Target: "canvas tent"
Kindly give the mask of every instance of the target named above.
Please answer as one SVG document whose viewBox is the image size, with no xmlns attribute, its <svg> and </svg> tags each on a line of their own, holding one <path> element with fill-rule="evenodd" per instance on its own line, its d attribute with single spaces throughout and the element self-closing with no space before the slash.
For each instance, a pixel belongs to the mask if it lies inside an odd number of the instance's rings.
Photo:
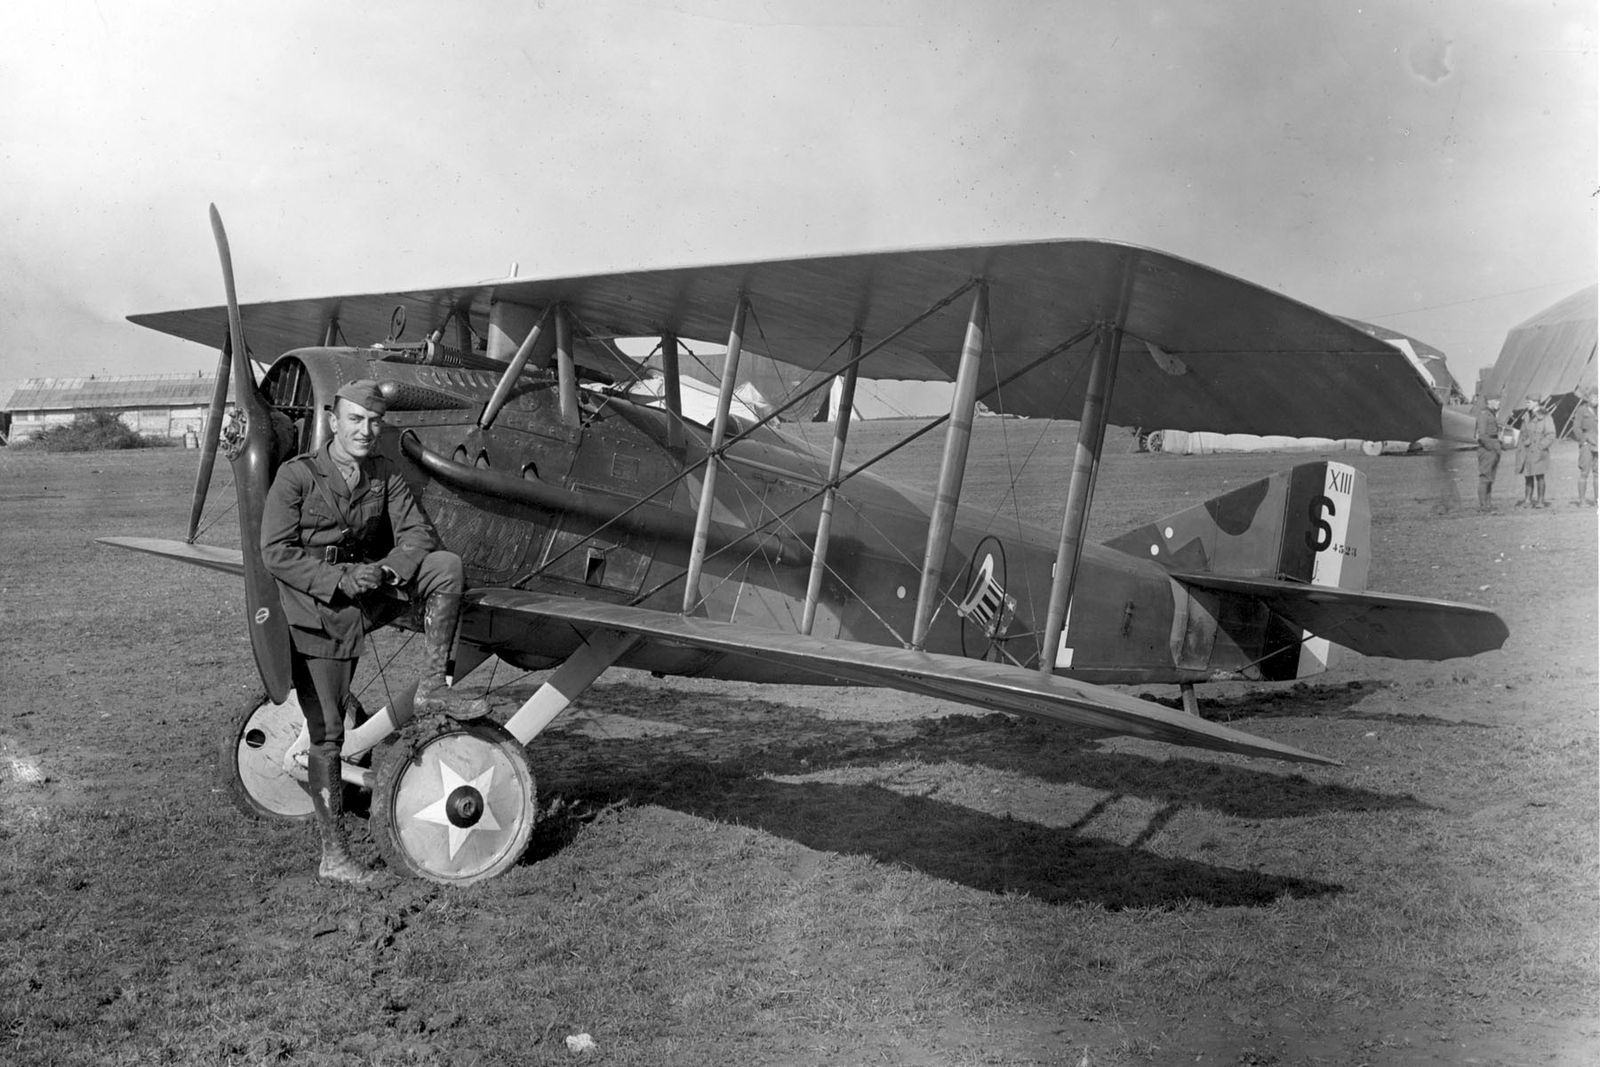
<svg viewBox="0 0 1600 1067">
<path fill-rule="evenodd" d="M 1532 316 L 1509 331 L 1493 368 L 1485 376 L 1481 389 L 1489 396 L 1501 399 L 1503 408 L 1518 406 L 1527 395 L 1552 396 L 1577 393 L 1596 384 L 1597 302 L 1600 286 L 1591 285 Z"/>
<path fill-rule="evenodd" d="M 1147 436 L 1139 435 L 1149 449 L 1184 454 L 1207 454 L 1219 452 L 1268 451 L 1276 452 L 1358 450 L 1374 456 L 1384 451 L 1405 452 L 1411 449 L 1415 442 L 1308 437 L 1267 436 L 1190 431 L 1168 428 Z M 1442 419 L 1453 420 L 1446 405 L 1465 399 L 1458 384 L 1447 367 L 1445 354 L 1440 350 L 1404 333 L 1356 319 L 1340 317 L 1343 322 L 1393 346 L 1403 352 L 1427 383 L 1442 406 Z"/>
</svg>

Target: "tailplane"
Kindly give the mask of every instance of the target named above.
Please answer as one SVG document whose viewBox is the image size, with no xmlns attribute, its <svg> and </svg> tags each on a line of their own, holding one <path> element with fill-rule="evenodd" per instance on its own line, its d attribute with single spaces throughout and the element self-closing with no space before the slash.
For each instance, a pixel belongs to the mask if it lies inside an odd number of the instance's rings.
<svg viewBox="0 0 1600 1067">
<path fill-rule="evenodd" d="M 1228 671 L 1256 668 L 1263 677 L 1276 680 L 1305 677 L 1326 670 L 1338 653 L 1327 637 L 1310 632 L 1280 608 L 1296 589 L 1364 591 L 1370 567 L 1370 514 L 1364 473 L 1344 463 L 1320 460 L 1277 473 L 1111 540 L 1109 546 L 1169 567 L 1188 600 L 1188 635 L 1184 641 L 1186 665 Z M 1260 580 L 1278 597 L 1275 605 L 1244 588 L 1204 582 L 1207 575 Z"/>
</svg>

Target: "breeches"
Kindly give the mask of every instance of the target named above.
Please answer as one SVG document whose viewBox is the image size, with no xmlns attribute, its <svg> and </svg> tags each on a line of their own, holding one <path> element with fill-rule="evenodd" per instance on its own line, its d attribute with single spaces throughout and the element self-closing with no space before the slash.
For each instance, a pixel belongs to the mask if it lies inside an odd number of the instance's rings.
<svg viewBox="0 0 1600 1067">
<path fill-rule="evenodd" d="M 434 592 L 461 593 L 464 589 L 464 571 L 460 556 L 452 552 L 437 549 L 424 557 L 408 590 L 411 598 L 424 601 Z"/>
<path fill-rule="evenodd" d="M 292 656 L 292 676 L 295 689 L 308 729 L 311 743 L 315 745 L 327 742 L 342 744 L 344 733 L 344 709 L 349 698 L 351 683 L 358 659 L 337 659 L 305 656 L 296 651 Z"/>
<path fill-rule="evenodd" d="M 311 657 L 296 651 L 292 657 L 292 678 L 312 743 L 342 743 L 344 732 L 344 716 L 358 659 Z M 413 580 L 405 589 L 406 601 L 388 600 L 369 613 L 369 621 L 380 624 L 393 617 L 394 609 L 409 601 L 424 602 L 434 593 L 459 594 L 464 590 L 463 566 L 459 556 L 449 551 L 433 551 L 424 558 Z"/>
</svg>

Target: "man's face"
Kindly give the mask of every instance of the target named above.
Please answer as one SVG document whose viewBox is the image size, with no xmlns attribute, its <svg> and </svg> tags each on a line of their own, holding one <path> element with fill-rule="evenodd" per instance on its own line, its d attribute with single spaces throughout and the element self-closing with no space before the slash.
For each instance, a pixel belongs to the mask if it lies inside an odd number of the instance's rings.
<svg viewBox="0 0 1600 1067">
<path fill-rule="evenodd" d="M 336 444 L 343 453 L 357 460 L 364 459 L 371 454 L 383 426 L 382 415 L 373 412 L 345 398 L 336 399 L 335 406 L 329 417 Z"/>
</svg>

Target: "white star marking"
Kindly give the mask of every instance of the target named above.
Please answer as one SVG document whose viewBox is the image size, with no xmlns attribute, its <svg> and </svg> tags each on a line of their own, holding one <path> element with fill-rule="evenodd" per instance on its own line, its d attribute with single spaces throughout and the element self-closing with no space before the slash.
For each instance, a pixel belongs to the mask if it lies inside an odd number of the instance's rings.
<svg viewBox="0 0 1600 1067">
<path fill-rule="evenodd" d="M 439 799 L 416 813 L 416 819 L 446 827 L 448 837 L 448 854 L 452 860 L 474 830 L 486 830 L 499 831 L 501 827 L 488 804 L 487 795 L 494 776 L 494 768 L 490 766 L 474 779 L 469 781 L 463 778 L 441 758 L 439 762 L 441 777 L 442 794 Z M 454 791 L 462 785 L 470 786 L 483 797 L 483 810 L 477 822 L 472 827 L 459 827 L 450 821 L 447 811 L 447 803 Z"/>
</svg>

